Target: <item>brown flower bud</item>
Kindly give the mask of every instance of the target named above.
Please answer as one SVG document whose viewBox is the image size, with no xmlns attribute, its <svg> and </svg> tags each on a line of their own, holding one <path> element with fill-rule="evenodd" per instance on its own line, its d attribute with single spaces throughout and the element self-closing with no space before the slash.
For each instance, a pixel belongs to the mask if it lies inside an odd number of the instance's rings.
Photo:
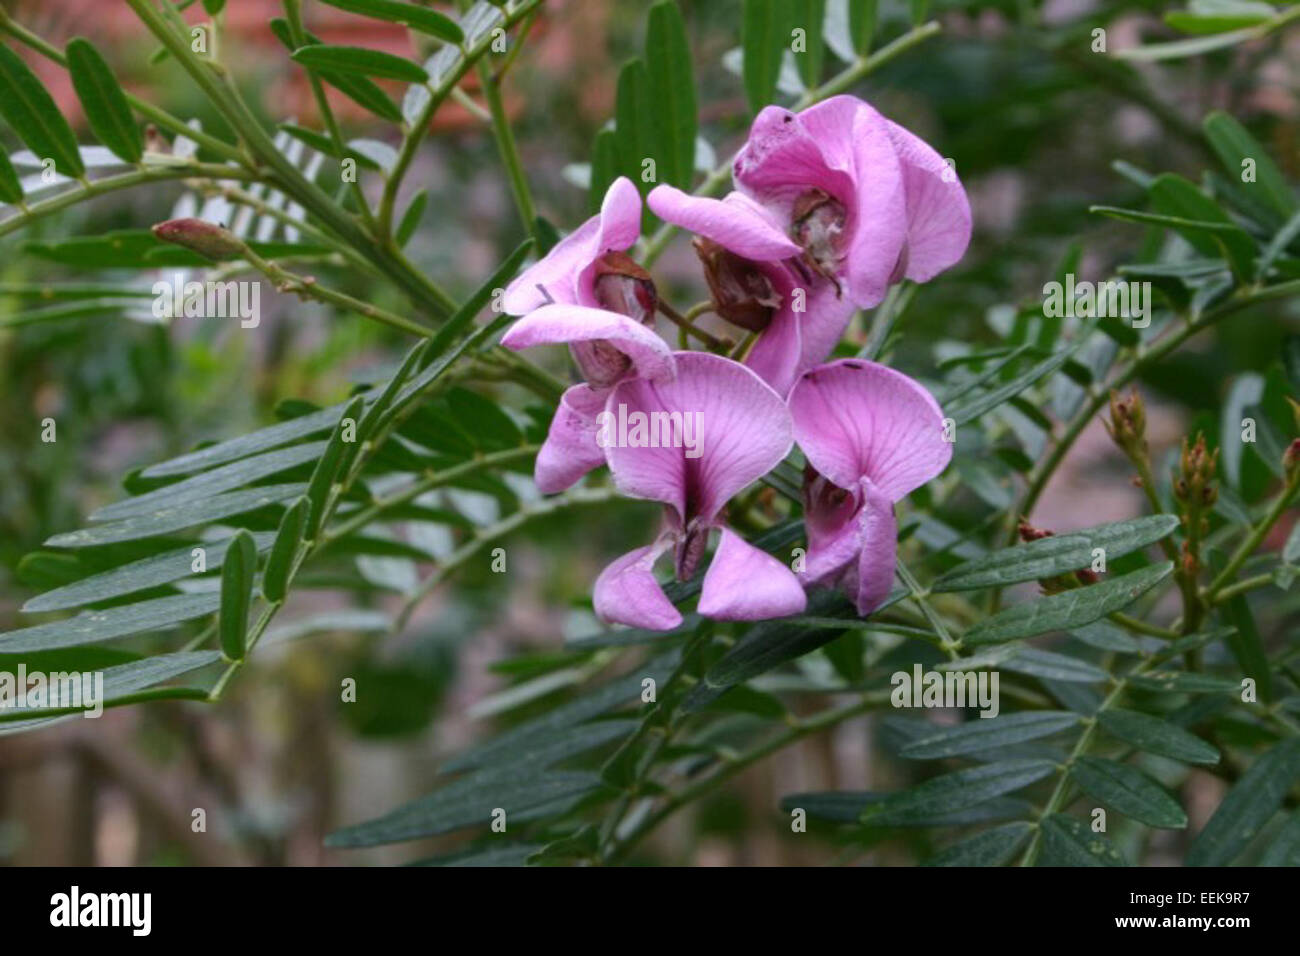
<svg viewBox="0 0 1300 956">
<path fill-rule="evenodd" d="M 782 301 L 768 277 L 757 264 L 731 252 L 717 243 L 703 237 L 693 239 L 693 246 L 703 266 L 705 278 L 710 290 L 714 311 L 726 321 L 752 332 L 761 332 L 766 328 Z"/>
<path fill-rule="evenodd" d="M 1145 431 L 1145 410 L 1140 394 L 1133 389 L 1127 397 L 1122 397 L 1113 390 L 1110 394 L 1110 422 L 1103 419 L 1103 423 L 1114 442 L 1131 457 L 1146 454 Z"/>
<path fill-rule="evenodd" d="M 236 259 L 243 255 L 246 248 L 245 243 L 224 227 L 196 218 L 185 218 L 162 222 L 152 227 L 152 232 L 158 239 L 185 247 L 213 261 Z"/>
<path fill-rule="evenodd" d="M 652 326 L 658 304 L 656 288 L 649 273 L 624 252 L 612 251 L 604 254 L 594 264 L 594 296 L 602 308 L 627 316 L 644 325 Z"/>
<path fill-rule="evenodd" d="M 1300 475 L 1300 438 L 1296 438 L 1290 444 L 1283 455 L 1282 462 L 1288 482 L 1294 482 Z"/>
</svg>

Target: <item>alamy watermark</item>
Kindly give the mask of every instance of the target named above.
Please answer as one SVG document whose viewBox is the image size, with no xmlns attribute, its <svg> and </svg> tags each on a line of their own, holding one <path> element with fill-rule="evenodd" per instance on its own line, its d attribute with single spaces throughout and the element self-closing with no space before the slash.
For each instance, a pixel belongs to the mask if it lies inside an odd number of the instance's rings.
<svg viewBox="0 0 1300 956">
<path fill-rule="evenodd" d="M 83 710 L 86 718 L 96 718 L 102 715 L 104 699 L 103 688 L 104 676 L 102 671 L 88 672 L 54 672 L 28 671 L 25 664 L 19 663 L 16 672 L 0 671 L 0 710 L 13 709 L 72 709 Z"/>
<path fill-rule="evenodd" d="M 159 319 L 188 318 L 238 318 L 242 328 L 256 328 L 260 322 L 260 281 L 242 280 L 216 281 L 183 281 L 183 273 L 174 273 L 170 282 L 163 280 L 154 283 L 151 290 L 155 297 L 152 308 L 153 315 Z"/>
<path fill-rule="evenodd" d="M 999 673 L 995 671 L 925 671 L 918 662 L 911 672 L 897 671 L 891 677 L 891 704 L 897 708 L 955 708 L 978 707 L 980 718 L 995 718 L 999 712 Z"/>
<path fill-rule="evenodd" d="M 597 415 L 598 432 L 595 438 L 600 448 L 684 448 L 686 458 L 693 459 L 701 457 L 702 412 L 658 411 L 633 411 L 629 413 L 626 404 L 619 404 L 617 413 L 606 409 Z"/>
<path fill-rule="evenodd" d="M 1054 281 L 1046 283 L 1043 288 L 1044 301 L 1043 313 L 1046 317 L 1121 318 L 1130 320 L 1132 327 L 1142 329 L 1150 325 L 1152 302 L 1152 290 L 1150 281 L 1134 282 L 1109 280 L 1096 283 L 1085 281 L 1076 283 L 1074 275 L 1070 273 L 1065 276 L 1065 282 Z"/>
</svg>

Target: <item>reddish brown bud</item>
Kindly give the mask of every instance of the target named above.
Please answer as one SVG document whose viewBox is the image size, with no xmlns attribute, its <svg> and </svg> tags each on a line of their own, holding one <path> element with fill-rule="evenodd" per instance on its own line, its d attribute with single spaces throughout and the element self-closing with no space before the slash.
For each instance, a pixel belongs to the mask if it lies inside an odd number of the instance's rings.
<svg viewBox="0 0 1300 956">
<path fill-rule="evenodd" d="M 752 332 L 761 332 L 766 328 L 782 301 L 768 277 L 757 264 L 731 252 L 712 240 L 697 236 L 693 241 L 693 246 L 703 266 L 705 278 L 710 290 L 714 311 L 726 321 Z"/>
<path fill-rule="evenodd" d="M 653 325 L 658 303 L 656 288 L 649 273 L 624 252 L 610 251 L 595 261 L 593 291 L 596 299 L 602 308 L 627 316 L 647 326 Z"/>
<path fill-rule="evenodd" d="M 195 218 L 186 218 L 166 221 L 152 226 L 152 232 L 158 239 L 185 247 L 213 261 L 220 261 L 239 258 L 246 249 L 244 242 L 222 226 Z"/>
</svg>

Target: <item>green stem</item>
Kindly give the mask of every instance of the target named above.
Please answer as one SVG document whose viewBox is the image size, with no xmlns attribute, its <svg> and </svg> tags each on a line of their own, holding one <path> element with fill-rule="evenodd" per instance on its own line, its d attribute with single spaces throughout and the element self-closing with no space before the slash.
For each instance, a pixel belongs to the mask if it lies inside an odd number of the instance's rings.
<svg viewBox="0 0 1300 956">
<path fill-rule="evenodd" d="M 539 251 L 543 246 L 535 204 L 523 169 L 511 124 L 504 107 L 499 81 L 494 78 L 486 57 L 479 60 L 477 67 L 484 97 L 490 113 L 494 135 L 502 162 L 505 168 L 513 198 L 525 231 L 533 238 Z"/>
<path fill-rule="evenodd" d="M 1240 544 L 1223 569 L 1212 581 L 1205 591 L 1203 600 L 1207 603 L 1215 603 L 1218 594 L 1237 573 L 1259 546 L 1272 528 L 1290 506 L 1300 490 L 1300 476 L 1293 479 L 1279 494 L 1265 516 Z"/>
</svg>

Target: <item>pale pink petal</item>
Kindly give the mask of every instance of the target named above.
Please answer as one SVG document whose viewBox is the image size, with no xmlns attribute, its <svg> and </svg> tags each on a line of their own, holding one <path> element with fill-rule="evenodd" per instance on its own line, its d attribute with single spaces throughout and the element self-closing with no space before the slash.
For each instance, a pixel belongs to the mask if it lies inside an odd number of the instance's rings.
<svg viewBox="0 0 1300 956">
<path fill-rule="evenodd" d="M 863 506 L 858 518 L 860 549 L 857 566 L 856 589 L 849 592 L 860 614 L 865 616 L 877 608 L 892 590 L 895 575 L 897 544 L 897 525 L 891 500 L 872 485 L 868 479 L 861 483 L 863 491 Z"/>
<path fill-rule="evenodd" d="M 943 415 L 935 399 L 921 384 L 899 372 L 866 360 L 846 359 L 822 365 L 804 374 L 790 391 L 789 402 L 797 441 L 812 467 L 841 488 L 856 488 L 860 478 L 867 477 L 890 501 L 898 500 L 941 473 L 952 457 L 952 444 L 944 439 Z"/>
<path fill-rule="evenodd" d="M 590 471 L 605 463 L 604 451 L 597 443 L 598 415 L 604 407 L 608 391 L 594 389 L 584 383 L 565 390 L 551 423 L 547 438 L 539 450 L 535 464 L 534 477 L 539 490 L 546 495 L 566 490 Z"/>
<path fill-rule="evenodd" d="M 745 363 L 780 395 L 786 395 L 798 376 L 802 344 L 802 317 L 793 312 L 787 300 L 776 312 L 767 328 L 756 338 L 745 358 Z"/>
<path fill-rule="evenodd" d="M 675 367 L 670 347 L 651 329 L 627 317 L 606 310 L 584 306 L 554 304 L 535 309 L 517 321 L 502 338 L 502 345 L 516 350 L 547 344 L 564 344 L 602 340 L 608 342 L 631 359 L 639 375 L 654 379 L 671 377 Z"/>
<path fill-rule="evenodd" d="M 790 239 L 773 214 L 743 194 L 733 192 L 722 200 L 690 195 L 670 185 L 660 185 L 649 193 L 647 203 L 653 212 L 665 221 L 716 242 L 733 253 L 755 261 L 770 261 L 784 259 L 801 254 L 801 248 Z"/>
<path fill-rule="evenodd" d="M 603 201 L 601 211 L 556 244 L 547 255 L 521 274 L 507 286 L 501 303 L 506 314 L 521 315 L 551 303 L 594 305 L 583 291 L 582 275 L 597 258 L 611 250 L 624 251 L 636 242 L 640 232 L 641 204 L 636 187 L 625 177 L 619 177 L 610 186 Z"/>
<path fill-rule="evenodd" d="M 907 211 L 902 171 L 886 119 L 862 100 L 849 96 L 835 96 L 796 115 L 779 107 L 766 107 L 755 120 L 749 140 L 735 160 L 733 170 L 738 187 L 761 202 L 780 208 L 787 222 L 794 199 L 810 188 L 822 189 L 844 205 L 846 214 L 840 272 L 846 283 L 844 293 L 857 307 L 872 308 L 884 298 L 904 249 L 907 226 Z"/>
<path fill-rule="evenodd" d="M 905 276 L 915 281 L 925 282 L 957 262 L 963 255 L 970 241 L 972 226 L 971 211 L 966 193 L 954 171 L 936 151 L 918 137 L 891 121 L 888 127 L 902 167 L 908 222 L 908 243 Z"/>
<path fill-rule="evenodd" d="M 856 565 L 861 546 L 859 515 L 861 511 L 862 482 L 849 489 L 839 488 L 821 475 L 810 484 L 806 479 L 803 494 L 808 548 L 799 574 L 807 586 L 833 585 L 840 581 L 846 570 Z"/>
<path fill-rule="evenodd" d="M 635 550 L 618 558 L 604 569 L 594 585 L 593 604 L 596 614 L 602 621 L 655 630 L 670 630 L 681 624 L 682 616 L 668 599 L 653 573 L 654 562 L 666 547 L 665 541 Z"/>
<path fill-rule="evenodd" d="M 753 546 L 727 528 L 723 528 L 719 545 L 703 580 L 698 612 L 704 616 L 718 619 L 751 621 L 788 616 L 802 612 L 806 605 L 806 596 L 794 573 L 782 562 Z"/>
<path fill-rule="evenodd" d="M 631 442 L 619 441 L 605 451 L 617 487 L 630 496 L 660 501 L 675 507 L 684 524 L 695 518 L 709 525 L 731 496 L 762 476 L 783 459 L 792 446 L 790 417 L 782 399 L 751 370 L 726 358 L 703 352 L 676 352 L 676 379 L 659 383 L 639 379 L 623 381 L 613 389 L 605 409 L 620 418 L 638 413 L 670 413 L 658 416 L 660 426 L 676 422 L 677 434 L 663 428 L 653 430 L 654 440 L 677 447 L 631 447 Z"/>
<path fill-rule="evenodd" d="M 770 264 L 763 269 L 780 295 L 783 303 L 775 313 L 769 326 L 758 336 L 745 359 L 745 363 L 763 378 L 778 394 L 787 395 L 799 375 L 825 360 L 841 339 L 855 311 L 853 303 L 839 294 L 831 283 L 821 278 L 809 283 L 783 265 Z"/>
</svg>

